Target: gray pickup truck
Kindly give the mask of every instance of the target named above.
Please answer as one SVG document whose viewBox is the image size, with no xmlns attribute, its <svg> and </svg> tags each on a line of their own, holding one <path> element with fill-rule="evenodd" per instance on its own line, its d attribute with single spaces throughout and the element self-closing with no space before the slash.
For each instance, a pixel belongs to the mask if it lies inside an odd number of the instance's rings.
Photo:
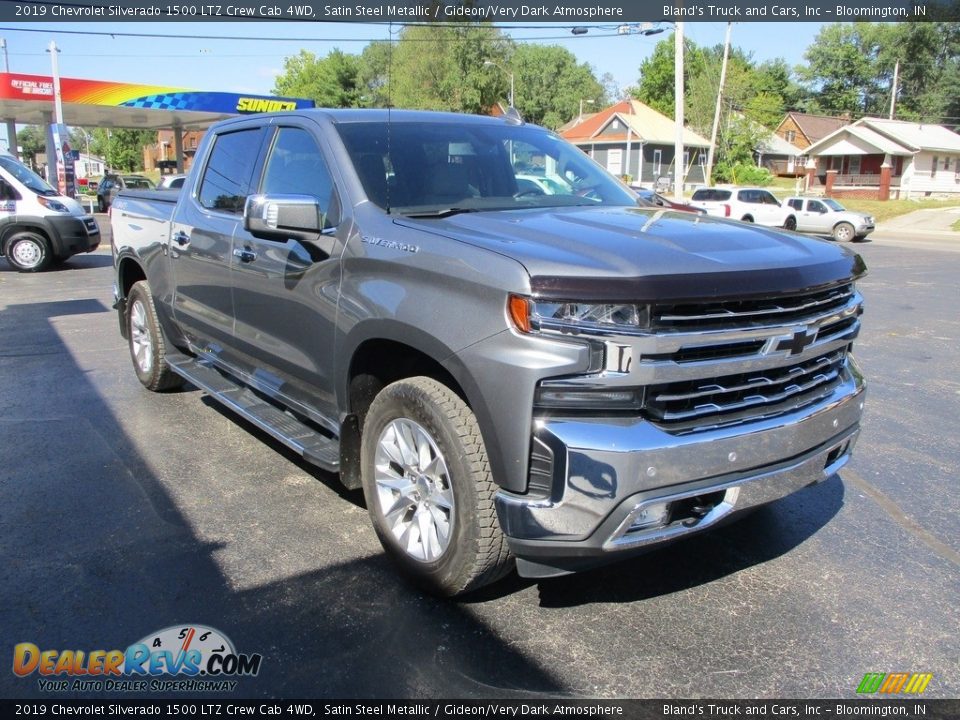
<svg viewBox="0 0 960 720">
<path fill-rule="evenodd" d="M 207 133 L 182 191 L 120 192 L 112 207 L 116 308 L 139 381 L 151 391 L 168 390 L 188 381 L 363 494 L 379 540 L 405 574 L 435 592 L 453 596 L 497 579 L 514 567 L 526 578 L 575 572 L 712 526 L 740 512 L 830 477 L 847 462 L 860 428 L 865 384 L 850 352 L 860 328 L 862 298 L 854 283 L 866 270 L 858 254 L 823 241 L 669 209 L 638 206 L 637 197 L 584 154 L 549 131 L 508 118 L 381 110 L 313 110 L 248 117 L 217 124 Z M 564 190 L 548 193 L 537 183 L 517 183 L 520 175 L 545 177 Z"/>
</svg>

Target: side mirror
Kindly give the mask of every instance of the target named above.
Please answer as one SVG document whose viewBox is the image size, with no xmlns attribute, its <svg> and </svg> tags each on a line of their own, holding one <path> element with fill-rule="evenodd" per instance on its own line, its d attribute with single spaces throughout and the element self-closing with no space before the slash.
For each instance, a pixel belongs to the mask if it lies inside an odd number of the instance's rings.
<svg viewBox="0 0 960 720">
<path fill-rule="evenodd" d="M 311 242 L 318 241 L 324 228 L 325 218 L 315 197 L 307 195 L 258 194 L 247 197 L 244 207 L 243 218 L 244 228 L 255 237 L 268 240 L 285 241 L 289 239 Z"/>
</svg>

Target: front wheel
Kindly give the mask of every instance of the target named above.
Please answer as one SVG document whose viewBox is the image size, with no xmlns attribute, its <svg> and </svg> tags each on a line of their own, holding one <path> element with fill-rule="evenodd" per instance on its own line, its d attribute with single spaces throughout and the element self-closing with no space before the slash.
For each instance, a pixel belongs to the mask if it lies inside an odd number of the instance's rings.
<svg viewBox="0 0 960 720">
<path fill-rule="evenodd" d="M 786 219 L 784 224 L 784 228 L 791 231 L 795 231 L 797 227 L 796 217 L 791 216 Z"/>
<path fill-rule="evenodd" d="M 171 370 L 165 359 L 165 345 L 149 286 L 146 281 L 139 281 L 132 286 L 127 299 L 127 334 L 131 358 L 138 378 L 147 389 L 158 392 L 179 387 L 182 382 L 181 378 Z"/>
<path fill-rule="evenodd" d="M 362 436 L 362 482 L 368 511 L 381 544 L 407 577 L 432 592 L 451 597 L 500 579 L 513 565 L 498 523 L 493 502 L 496 487 L 492 479 L 482 438 L 474 413 L 452 389 L 428 377 L 416 377 L 390 384 L 377 395 L 366 414 Z"/>
<path fill-rule="evenodd" d="M 841 222 L 834 227 L 832 235 L 835 241 L 849 241 L 853 239 L 855 234 L 854 227 L 849 223 Z"/>
<path fill-rule="evenodd" d="M 39 272 L 45 270 L 54 260 L 47 240 L 36 232 L 20 232 L 8 241 L 6 253 L 7 258 L 11 265 L 21 272 Z"/>
</svg>

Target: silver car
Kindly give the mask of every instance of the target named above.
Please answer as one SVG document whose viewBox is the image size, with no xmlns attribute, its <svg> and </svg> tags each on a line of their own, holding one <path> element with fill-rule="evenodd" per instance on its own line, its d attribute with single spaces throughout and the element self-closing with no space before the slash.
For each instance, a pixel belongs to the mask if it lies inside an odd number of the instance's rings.
<svg viewBox="0 0 960 720">
<path fill-rule="evenodd" d="M 875 229 L 874 217 L 864 213 L 848 210 L 835 200 L 828 198 L 789 197 L 784 202 L 784 206 L 794 211 L 785 218 L 784 228 L 791 230 L 831 235 L 836 241 L 861 241 Z"/>
</svg>

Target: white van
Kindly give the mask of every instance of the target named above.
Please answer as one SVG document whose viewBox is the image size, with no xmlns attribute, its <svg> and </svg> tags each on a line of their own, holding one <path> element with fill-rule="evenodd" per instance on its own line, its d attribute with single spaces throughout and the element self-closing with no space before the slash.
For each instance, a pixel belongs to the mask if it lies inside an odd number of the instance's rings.
<svg viewBox="0 0 960 720">
<path fill-rule="evenodd" d="M 0 252 L 13 267 L 23 272 L 37 272 L 45 269 L 55 262 L 62 261 L 76 254 L 94 251 L 100 244 L 100 231 L 95 219 L 76 200 L 62 196 L 38 175 L 11 156 L 0 154 Z"/>
</svg>

